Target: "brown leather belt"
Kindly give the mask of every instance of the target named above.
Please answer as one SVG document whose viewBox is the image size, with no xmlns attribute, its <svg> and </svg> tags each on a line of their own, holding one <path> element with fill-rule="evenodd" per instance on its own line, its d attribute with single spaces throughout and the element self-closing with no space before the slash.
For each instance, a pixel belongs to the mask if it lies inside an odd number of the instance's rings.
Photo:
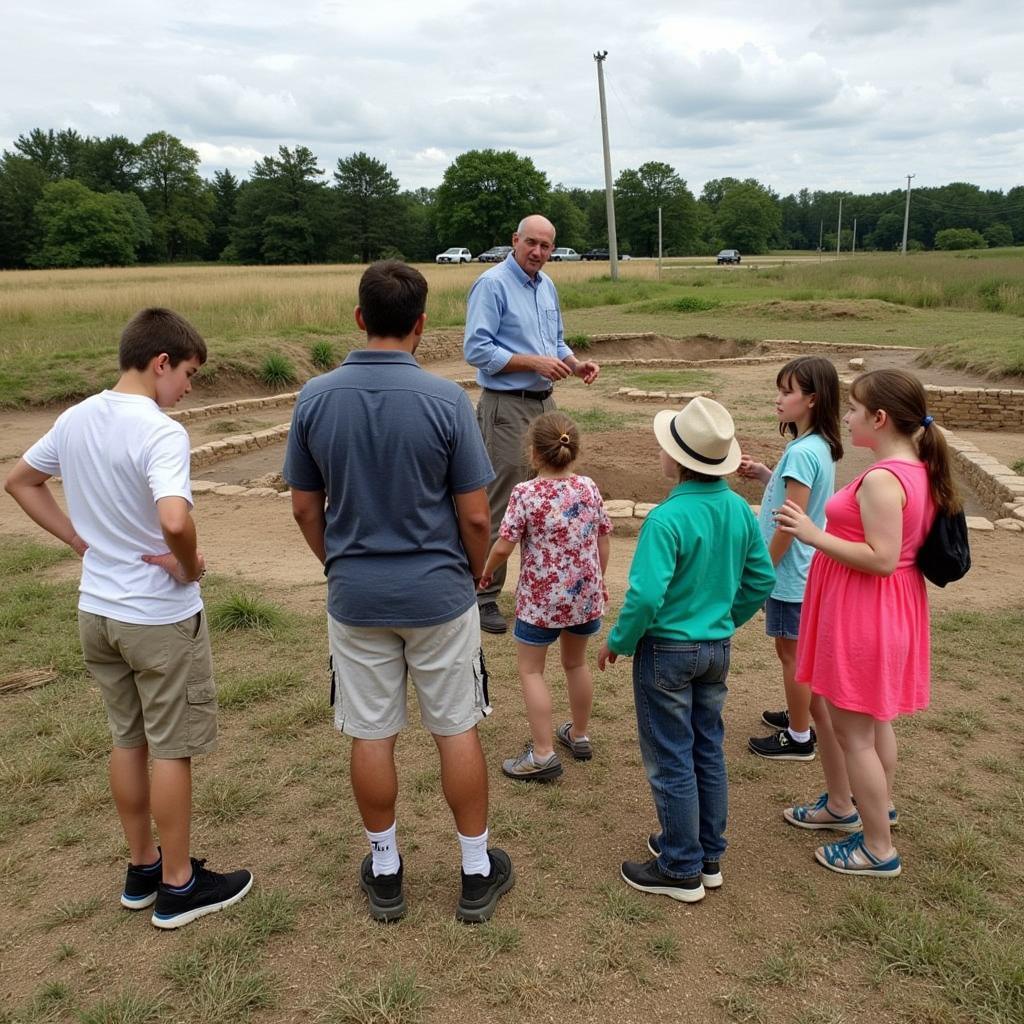
<svg viewBox="0 0 1024 1024">
<path fill-rule="evenodd" d="M 502 396 L 511 396 L 523 399 L 528 399 L 538 401 L 544 401 L 550 398 L 554 390 L 550 388 L 544 391 L 528 390 L 517 390 L 484 388 L 485 391 Z"/>
</svg>

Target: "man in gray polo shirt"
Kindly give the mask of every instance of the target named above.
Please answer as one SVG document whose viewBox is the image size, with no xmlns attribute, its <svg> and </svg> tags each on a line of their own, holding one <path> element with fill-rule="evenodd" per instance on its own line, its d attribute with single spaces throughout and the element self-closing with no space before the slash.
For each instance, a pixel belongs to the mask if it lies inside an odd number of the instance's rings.
<svg viewBox="0 0 1024 1024">
<path fill-rule="evenodd" d="M 423 725 L 432 733 L 440 753 L 442 790 L 455 818 L 462 855 L 462 889 L 455 916 L 466 922 L 486 921 L 515 880 L 507 853 L 487 846 L 487 773 L 476 725 L 488 710 L 474 585 L 483 568 L 489 541 L 489 513 L 485 488 L 494 476 L 466 395 L 458 385 L 423 371 L 413 357 L 424 328 L 427 283 L 418 270 L 391 260 L 370 266 L 361 279 L 355 319 L 368 338 L 366 350 L 352 352 L 340 367 L 308 382 L 296 400 L 283 475 L 291 487 L 293 514 L 309 547 L 326 568 L 336 727 L 351 738 L 351 782 L 371 849 L 361 864 L 360 879 L 373 918 L 388 922 L 404 915 L 403 868 L 396 836 L 397 777 L 393 755 L 398 734 L 406 720 L 406 676 L 414 681 Z"/>
<path fill-rule="evenodd" d="M 492 543 L 496 538 L 513 486 L 533 475 L 525 447 L 525 434 L 532 419 L 555 408 L 552 383 L 576 375 L 588 385 L 597 379 L 600 369 L 595 361 L 579 361 L 565 343 L 557 291 L 549 276 L 541 272 L 554 247 L 555 227 L 543 216 L 531 215 L 522 220 L 512 238 L 513 250 L 505 260 L 480 276 L 469 291 L 463 352 L 468 363 L 477 368 L 477 380 L 483 390 L 476 415 L 496 476 L 488 490 Z M 505 565 L 497 569 L 489 586 L 478 594 L 482 629 L 492 633 L 505 633 L 508 627 L 496 604 L 505 580 Z"/>
</svg>

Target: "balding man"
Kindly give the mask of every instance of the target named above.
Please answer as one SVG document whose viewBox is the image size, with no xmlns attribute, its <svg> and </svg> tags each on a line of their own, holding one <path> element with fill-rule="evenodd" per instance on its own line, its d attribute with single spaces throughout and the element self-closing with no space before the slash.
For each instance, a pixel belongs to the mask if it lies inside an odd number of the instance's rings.
<svg viewBox="0 0 1024 1024">
<path fill-rule="evenodd" d="M 477 369 L 477 381 L 483 389 L 476 416 L 496 475 L 487 492 L 491 516 L 491 543 L 495 541 L 513 486 L 534 474 L 525 449 L 525 436 L 529 423 L 539 414 L 554 409 L 553 383 L 575 375 L 588 385 L 598 378 L 599 368 L 596 362 L 578 360 L 564 341 L 564 332 L 557 292 L 551 279 L 541 271 L 555 245 L 555 227 L 544 216 L 531 215 L 522 220 L 512 238 L 513 250 L 505 260 L 478 277 L 468 296 L 464 349 L 466 361 Z M 491 584 L 479 593 L 481 629 L 491 633 L 505 633 L 508 627 L 496 603 L 505 581 L 504 565 L 495 573 Z"/>
</svg>

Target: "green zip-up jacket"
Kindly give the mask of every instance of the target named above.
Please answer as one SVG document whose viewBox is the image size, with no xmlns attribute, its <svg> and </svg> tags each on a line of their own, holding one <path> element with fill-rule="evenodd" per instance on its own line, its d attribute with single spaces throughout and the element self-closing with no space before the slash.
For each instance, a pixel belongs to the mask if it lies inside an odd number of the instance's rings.
<svg viewBox="0 0 1024 1024">
<path fill-rule="evenodd" d="M 620 615 L 608 638 L 609 649 L 619 655 L 632 655 L 641 637 L 648 634 L 662 638 L 694 642 L 727 638 L 756 612 L 770 594 L 775 582 L 774 569 L 755 517 L 748 504 L 722 480 L 711 483 L 687 481 L 676 486 L 666 499 L 651 511 L 642 527 L 630 570 L 628 591 Z"/>
</svg>

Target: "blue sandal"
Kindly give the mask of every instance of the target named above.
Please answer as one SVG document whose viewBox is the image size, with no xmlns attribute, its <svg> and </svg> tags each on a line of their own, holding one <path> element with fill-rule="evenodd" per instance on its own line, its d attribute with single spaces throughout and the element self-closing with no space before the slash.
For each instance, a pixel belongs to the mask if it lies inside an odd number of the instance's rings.
<svg viewBox="0 0 1024 1024">
<path fill-rule="evenodd" d="M 864 875 L 878 877 L 895 877 L 901 873 L 901 859 L 895 851 L 891 857 L 885 860 L 878 859 L 865 847 L 863 832 L 857 832 L 844 839 L 818 848 L 815 852 L 815 859 L 827 868 L 838 873 Z"/>
<path fill-rule="evenodd" d="M 828 807 L 828 792 L 821 794 L 816 803 L 812 805 L 799 805 L 784 809 L 783 814 L 785 821 L 797 827 L 812 830 L 833 830 L 843 832 L 855 832 L 861 828 L 861 818 L 856 810 L 845 816 L 837 816 Z"/>
</svg>

